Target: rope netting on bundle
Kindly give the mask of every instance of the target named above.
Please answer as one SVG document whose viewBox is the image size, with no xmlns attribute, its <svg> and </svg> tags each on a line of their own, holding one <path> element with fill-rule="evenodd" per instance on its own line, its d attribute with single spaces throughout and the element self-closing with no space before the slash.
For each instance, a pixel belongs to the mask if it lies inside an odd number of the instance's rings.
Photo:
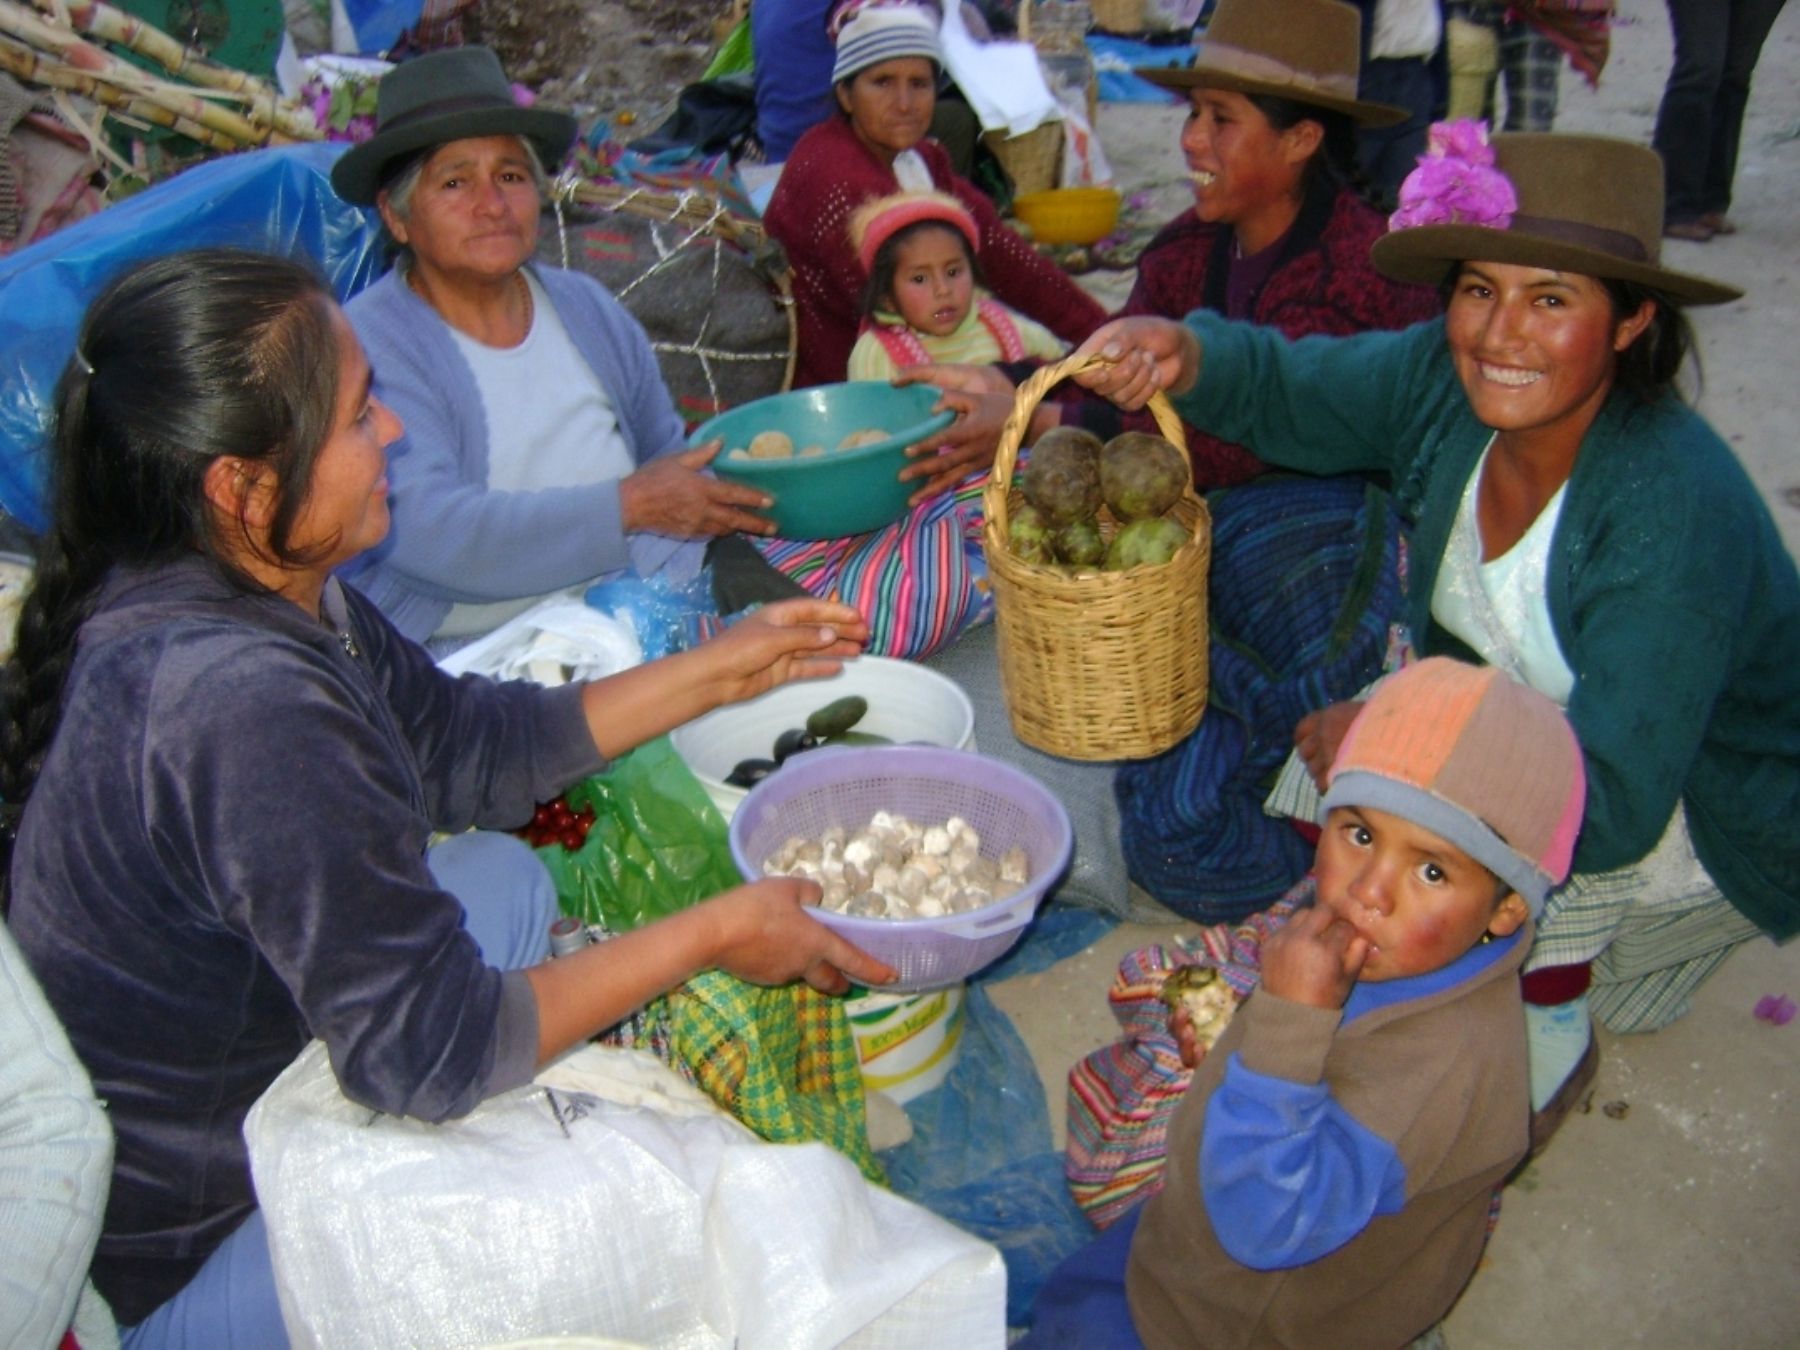
<svg viewBox="0 0 1800 1350">
<path fill-rule="evenodd" d="M 551 193 L 556 228 L 545 230 L 538 255 L 546 261 L 591 275 L 620 299 L 644 327 L 680 416 L 690 428 L 725 410 L 786 389 L 794 373 L 795 333 L 790 274 L 784 254 L 755 221 L 737 213 L 704 191 L 659 192 L 632 185 L 600 184 L 565 175 Z"/>
</svg>

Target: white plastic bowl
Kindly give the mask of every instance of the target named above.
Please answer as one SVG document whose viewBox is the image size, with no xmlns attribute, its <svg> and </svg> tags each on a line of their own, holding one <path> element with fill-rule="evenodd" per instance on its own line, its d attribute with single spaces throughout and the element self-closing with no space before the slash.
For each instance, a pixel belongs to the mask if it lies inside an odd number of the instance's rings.
<svg viewBox="0 0 1800 1350">
<path fill-rule="evenodd" d="M 747 758 L 772 758 L 773 741 L 787 729 L 803 727 L 808 715 L 837 699 L 856 694 L 866 699 L 870 708 L 855 730 L 885 737 L 897 743 L 917 741 L 957 749 L 975 749 L 973 708 L 957 683 L 917 663 L 867 655 L 850 662 L 834 677 L 788 683 L 746 702 L 719 708 L 676 729 L 670 736 L 673 745 L 728 822 L 748 791 L 723 782 L 735 765 Z"/>
</svg>

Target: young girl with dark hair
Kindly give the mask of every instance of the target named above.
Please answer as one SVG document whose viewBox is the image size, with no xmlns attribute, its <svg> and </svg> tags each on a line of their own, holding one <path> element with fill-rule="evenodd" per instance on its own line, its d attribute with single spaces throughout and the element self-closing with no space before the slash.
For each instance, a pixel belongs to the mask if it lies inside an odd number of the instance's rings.
<svg viewBox="0 0 1800 1350">
<path fill-rule="evenodd" d="M 58 390 L 52 523 L 4 680 L 0 786 L 13 827 L 8 920 L 110 1113 L 118 1153 L 93 1278 L 125 1327 L 125 1345 L 285 1343 L 241 1129 L 248 1109 L 312 1036 L 324 1039 L 345 1094 L 372 1109 L 440 1122 L 529 1079 L 541 1063 L 701 969 L 718 966 L 759 982 L 884 980 L 888 971 L 808 917 L 804 882 L 756 882 L 574 956 L 546 962 L 555 894 L 537 857 L 507 833 L 544 801 L 631 747 L 717 705 L 837 667 L 864 632 L 854 610 L 809 599 L 766 607 L 709 644 L 605 680 L 554 689 L 448 677 L 333 572 L 387 533 L 386 449 L 402 426 L 370 392 L 370 370 L 349 323 L 310 273 L 282 259 L 207 250 L 150 261 L 116 282 L 92 305 Z"/>
</svg>

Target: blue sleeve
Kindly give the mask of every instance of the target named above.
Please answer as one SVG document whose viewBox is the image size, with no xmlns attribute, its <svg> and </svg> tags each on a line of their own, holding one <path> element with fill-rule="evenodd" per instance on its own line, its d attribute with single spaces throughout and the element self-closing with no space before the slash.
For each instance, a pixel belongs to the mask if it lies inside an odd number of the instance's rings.
<svg viewBox="0 0 1800 1350">
<path fill-rule="evenodd" d="M 1406 1197 L 1406 1172 L 1393 1145 L 1358 1122 L 1338 1105 L 1324 1084 L 1304 1084 L 1250 1070 L 1234 1053 L 1207 1107 L 1200 1154 L 1200 1175 L 1206 1209 L 1221 1246 L 1235 1260 L 1255 1270 L 1286 1269 L 1316 1261 L 1358 1235 L 1374 1217 L 1399 1212 Z"/>
</svg>

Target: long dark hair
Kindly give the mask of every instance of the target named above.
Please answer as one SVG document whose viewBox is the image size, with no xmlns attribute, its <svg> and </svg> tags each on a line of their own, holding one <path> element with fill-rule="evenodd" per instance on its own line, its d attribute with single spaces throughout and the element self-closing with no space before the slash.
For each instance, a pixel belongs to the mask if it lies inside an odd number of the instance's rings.
<svg viewBox="0 0 1800 1350">
<path fill-rule="evenodd" d="M 328 290 L 307 269 L 286 260 L 234 250 L 195 250 L 150 261 L 115 280 L 90 306 L 55 394 L 50 527 L 40 545 L 34 584 L 21 609 L 13 657 L 0 672 L 0 832 L 6 848 L 56 730 L 76 639 L 106 575 L 117 565 L 153 565 L 201 552 L 240 588 L 262 589 L 231 561 L 251 538 L 244 518 L 226 525 L 206 501 L 207 467 L 227 455 L 266 466 L 273 481 L 273 518 L 261 548 L 284 564 L 310 561 L 289 544 L 319 450 L 333 430 L 339 358 Z"/>
<path fill-rule="evenodd" d="M 1651 404 L 1665 397 L 1686 398 L 1677 380 L 1684 367 L 1692 360 L 1696 397 L 1703 383 L 1703 373 L 1692 327 L 1681 304 L 1659 289 L 1628 281 L 1600 278 L 1612 304 L 1615 323 L 1634 315 L 1646 299 L 1655 305 L 1650 323 L 1634 342 L 1618 355 L 1613 386 L 1640 404 Z"/>
<path fill-rule="evenodd" d="M 1286 131 L 1305 119 L 1319 123 L 1323 132 L 1321 145 L 1304 166 L 1300 187 L 1303 197 L 1317 193 L 1334 196 L 1342 187 L 1348 187 L 1372 201 L 1372 187 L 1360 168 L 1357 152 L 1357 129 L 1355 121 L 1345 114 L 1295 100 L 1267 94 L 1245 94 L 1248 101 L 1266 116 L 1276 132 Z"/>
</svg>

